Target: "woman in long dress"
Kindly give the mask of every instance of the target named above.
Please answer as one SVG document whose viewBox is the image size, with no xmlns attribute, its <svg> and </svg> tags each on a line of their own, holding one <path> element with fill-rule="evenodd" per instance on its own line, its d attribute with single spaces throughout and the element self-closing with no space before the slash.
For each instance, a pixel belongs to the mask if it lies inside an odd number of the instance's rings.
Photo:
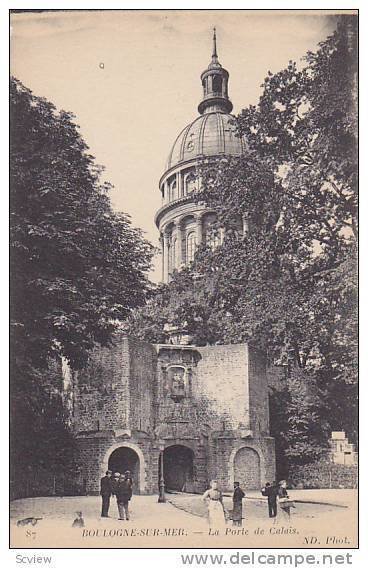
<svg viewBox="0 0 368 568">
<path fill-rule="evenodd" d="M 221 491 L 218 489 L 218 485 L 216 480 L 212 480 L 210 484 L 210 488 L 202 496 L 203 500 L 207 503 L 208 509 L 208 519 L 210 527 L 216 528 L 220 528 L 226 526 L 226 522 L 224 509 L 222 495 Z"/>
</svg>

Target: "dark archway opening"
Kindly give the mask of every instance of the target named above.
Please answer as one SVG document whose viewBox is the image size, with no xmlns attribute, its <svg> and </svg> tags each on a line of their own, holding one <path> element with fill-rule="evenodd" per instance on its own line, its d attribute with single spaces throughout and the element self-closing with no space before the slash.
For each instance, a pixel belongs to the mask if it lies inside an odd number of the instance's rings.
<svg viewBox="0 0 368 568">
<path fill-rule="evenodd" d="M 180 445 L 173 445 L 165 449 L 163 455 L 163 464 L 165 487 L 167 491 L 180 491 L 184 492 L 188 491 L 192 491 L 194 476 L 194 470 L 193 463 L 194 453 L 190 448 Z"/>
<path fill-rule="evenodd" d="M 133 493 L 139 493 L 140 484 L 139 473 L 139 457 L 135 451 L 128 447 L 120 447 L 113 451 L 109 458 L 108 467 L 113 473 L 118 472 L 124 474 L 128 470 L 131 472 L 133 481 Z"/>
</svg>

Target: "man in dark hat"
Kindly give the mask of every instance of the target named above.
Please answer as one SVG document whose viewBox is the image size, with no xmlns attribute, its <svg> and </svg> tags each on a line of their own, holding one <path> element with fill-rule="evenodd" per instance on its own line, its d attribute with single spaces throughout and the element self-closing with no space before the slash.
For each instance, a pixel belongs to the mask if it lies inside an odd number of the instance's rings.
<svg viewBox="0 0 368 568">
<path fill-rule="evenodd" d="M 107 470 L 105 476 L 101 479 L 100 486 L 101 487 L 100 492 L 102 499 L 102 506 L 101 517 L 108 517 L 109 507 L 110 503 L 110 499 L 112 492 L 112 486 L 111 481 L 112 471 Z"/>
<path fill-rule="evenodd" d="M 266 496 L 268 501 L 269 517 L 274 519 L 277 515 L 277 507 L 278 487 L 276 481 L 273 481 L 273 484 L 267 483 L 261 492 L 263 496 Z"/>
</svg>

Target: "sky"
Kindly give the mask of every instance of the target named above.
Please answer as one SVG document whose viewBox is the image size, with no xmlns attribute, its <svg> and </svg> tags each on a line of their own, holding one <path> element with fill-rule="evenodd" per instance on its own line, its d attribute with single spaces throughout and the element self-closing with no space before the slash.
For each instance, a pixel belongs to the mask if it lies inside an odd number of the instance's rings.
<svg viewBox="0 0 368 568">
<path fill-rule="evenodd" d="M 282 11 L 167 10 L 76 11 L 60 12 L 13 14 L 11 20 L 11 72 L 36 95 L 48 98 L 57 108 L 73 112 L 81 133 L 97 163 L 105 167 L 104 178 L 115 186 L 110 195 L 113 207 L 130 215 L 134 225 L 142 228 L 147 239 L 158 247 L 158 232 L 153 220 L 154 214 L 161 204 L 158 182 L 163 173 L 167 157 L 176 137 L 183 128 L 198 116 L 197 106 L 203 94 L 199 76 L 210 62 L 212 45 L 212 28 L 216 26 L 219 61 L 230 72 L 229 91 L 235 114 L 250 104 L 256 104 L 261 93 L 261 83 L 269 70 L 274 73 L 287 66 L 289 60 L 300 61 L 308 50 L 316 50 L 319 42 L 332 33 L 336 25 L 336 17 L 322 12 Z M 155 283 L 161 279 L 160 260 L 158 255 L 151 278 Z"/>
</svg>

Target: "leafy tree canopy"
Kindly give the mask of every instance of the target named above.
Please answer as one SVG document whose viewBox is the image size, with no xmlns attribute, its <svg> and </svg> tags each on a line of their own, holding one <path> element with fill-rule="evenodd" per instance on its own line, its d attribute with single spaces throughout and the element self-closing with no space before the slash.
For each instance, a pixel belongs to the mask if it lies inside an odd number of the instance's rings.
<svg viewBox="0 0 368 568">
<path fill-rule="evenodd" d="M 153 251 L 152 247 L 132 225 L 128 216 L 112 210 L 108 194 L 110 185 L 101 181 L 102 168 L 97 167 L 69 112 L 58 111 L 49 101 L 35 96 L 17 80 L 12 79 L 10 93 L 11 126 L 11 261 L 12 285 L 11 311 L 14 351 L 38 368 L 46 364 L 50 357 L 64 355 L 74 368 L 82 366 L 95 342 L 105 345 L 109 342 L 117 320 L 124 320 L 132 309 L 144 304 L 149 288 L 147 277 Z"/>
</svg>

